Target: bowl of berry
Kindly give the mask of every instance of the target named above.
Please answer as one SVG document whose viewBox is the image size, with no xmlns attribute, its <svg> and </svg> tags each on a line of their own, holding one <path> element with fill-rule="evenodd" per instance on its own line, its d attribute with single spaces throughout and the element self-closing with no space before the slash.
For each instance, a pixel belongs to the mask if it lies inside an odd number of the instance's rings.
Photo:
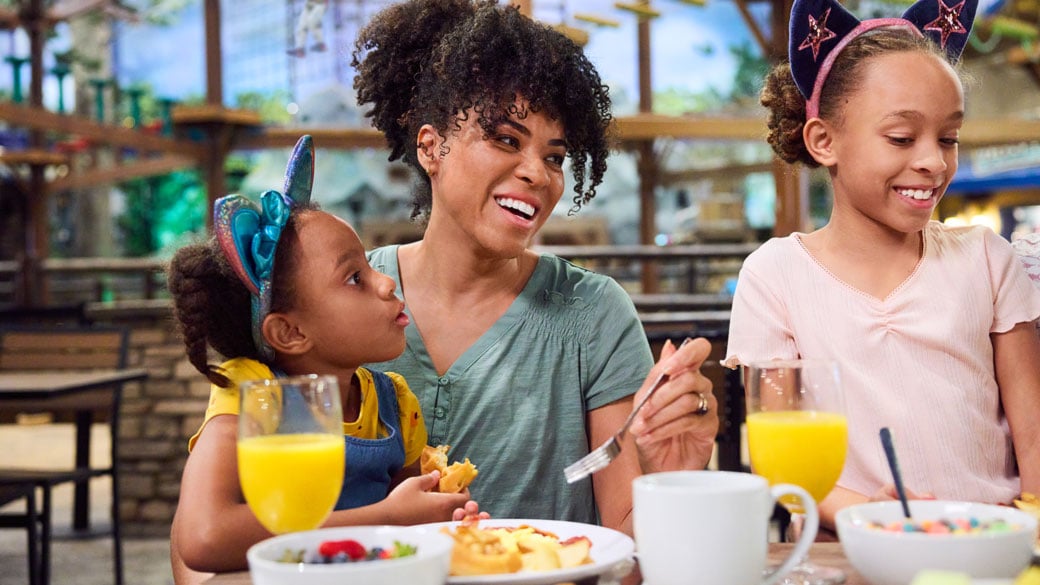
<svg viewBox="0 0 1040 585">
<path fill-rule="evenodd" d="M 1012 507 L 955 501 L 913 500 L 909 502 L 910 518 L 906 518 L 898 501 L 873 502 L 851 506 L 838 512 L 835 518 L 836 527 L 845 555 L 855 570 L 873 585 L 907 585 L 922 571 L 941 571 L 965 574 L 972 579 L 1010 579 L 1020 573 L 1030 562 L 1037 533 L 1037 518 Z"/>
<path fill-rule="evenodd" d="M 434 529 L 421 527 L 377 526 L 354 526 L 322 529 L 275 536 L 252 546 L 247 553 L 250 574 L 253 585 L 342 585 L 346 583 L 364 583 L 368 585 L 393 585 L 404 583 L 419 585 L 442 585 L 447 578 L 454 539 Z"/>
</svg>

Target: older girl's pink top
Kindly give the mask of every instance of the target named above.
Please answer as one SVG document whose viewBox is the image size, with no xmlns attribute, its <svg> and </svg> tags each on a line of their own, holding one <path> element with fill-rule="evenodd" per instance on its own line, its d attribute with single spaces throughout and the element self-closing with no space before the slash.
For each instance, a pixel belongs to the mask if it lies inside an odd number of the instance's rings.
<svg viewBox="0 0 1040 585">
<path fill-rule="evenodd" d="M 870 496 L 892 480 L 878 436 L 880 427 L 892 428 L 905 484 L 913 491 L 933 493 L 944 499 L 1007 503 L 1020 492 L 1013 449 L 995 378 L 991 335 L 1040 317 L 1040 293 L 1032 284 L 1009 244 L 985 227 L 947 227 L 932 221 L 924 231 L 924 253 L 915 271 L 885 299 L 878 299 L 845 284 L 816 261 L 796 235 L 769 240 L 747 258 L 740 272 L 732 312 L 727 361 L 744 363 L 777 358 L 832 358 L 840 361 L 849 427 L 849 453 L 839 485 Z"/>
</svg>

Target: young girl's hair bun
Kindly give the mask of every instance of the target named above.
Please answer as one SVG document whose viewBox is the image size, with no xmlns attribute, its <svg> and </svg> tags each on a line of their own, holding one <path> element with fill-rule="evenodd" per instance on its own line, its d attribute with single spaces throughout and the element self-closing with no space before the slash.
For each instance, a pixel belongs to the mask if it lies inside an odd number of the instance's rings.
<svg viewBox="0 0 1040 585">
<path fill-rule="evenodd" d="M 768 129 L 767 141 L 779 157 L 786 162 L 793 163 L 800 162 L 813 169 L 820 165 L 808 152 L 802 135 L 805 122 L 805 99 L 800 92 L 792 76 L 789 64 L 783 63 L 774 68 L 767 76 L 759 99 L 768 111 L 767 125 Z"/>
</svg>

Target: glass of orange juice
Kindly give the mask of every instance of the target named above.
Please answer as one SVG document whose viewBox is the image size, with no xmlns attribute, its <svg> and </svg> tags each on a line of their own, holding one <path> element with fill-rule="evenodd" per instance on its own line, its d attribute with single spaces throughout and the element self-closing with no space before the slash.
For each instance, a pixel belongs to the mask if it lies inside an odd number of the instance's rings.
<svg viewBox="0 0 1040 585">
<path fill-rule="evenodd" d="M 331 512 L 340 494 L 345 470 L 345 446 L 342 427 L 342 409 L 338 382 L 335 376 L 309 375 L 265 380 L 252 380 L 241 383 L 237 452 L 239 480 L 247 504 L 264 527 L 275 534 L 315 529 L 320 526 Z"/>
<path fill-rule="evenodd" d="M 747 413 L 746 422 L 751 465 L 753 472 L 764 477 L 772 484 L 788 483 L 804 487 L 818 503 L 834 488 L 842 472 L 847 450 L 847 427 L 839 366 L 835 360 L 779 360 L 748 364 L 744 370 L 747 399 Z M 845 576 L 840 570 L 812 565 L 806 558 L 786 579 L 787 584 L 827 585 L 845 582 Z M 792 524 L 798 527 L 802 510 L 797 500 L 781 501 L 792 514 Z"/>
</svg>

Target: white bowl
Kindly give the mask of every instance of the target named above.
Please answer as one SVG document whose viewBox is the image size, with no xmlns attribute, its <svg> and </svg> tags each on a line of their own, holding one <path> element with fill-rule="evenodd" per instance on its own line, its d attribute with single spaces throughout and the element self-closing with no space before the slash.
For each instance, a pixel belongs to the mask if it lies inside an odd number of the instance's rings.
<svg viewBox="0 0 1040 585">
<path fill-rule="evenodd" d="M 856 571 L 874 585 L 908 585 L 920 570 L 935 569 L 967 573 L 973 578 L 1013 578 L 1029 564 L 1037 534 L 1037 518 L 1011 507 L 966 502 L 915 500 L 909 502 L 912 520 L 916 522 L 928 520 L 975 518 L 982 522 L 1001 519 L 1018 527 L 1005 532 L 984 532 L 959 535 L 892 532 L 867 526 L 871 522 L 886 524 L 904 519 L 899 501 L 874 502 L 856 505 L 843 509 L 836 515 L 836 528 L 846 556 Z"/>
<path fill-rule="evenodd" d="M 363 583 L 367 585 L 443 585 L 448 576 L 453 539 L 435 529 L 421 526 L 408 527 L 388 526 L 355 526 L 323 529 L 294 533 L 272 537 L 254 545 L 246 552 L 253 585 L 343 585 L 349 583 Z M 416 555 L 401 558 L 331 564 L 287 563 L 277 561 L 286 550 L 316 550 L 322 541 L 355 539 L 368 549 L 375 547 L 392 549 L 395 540 L 417 547 Z"/>
</svg>

